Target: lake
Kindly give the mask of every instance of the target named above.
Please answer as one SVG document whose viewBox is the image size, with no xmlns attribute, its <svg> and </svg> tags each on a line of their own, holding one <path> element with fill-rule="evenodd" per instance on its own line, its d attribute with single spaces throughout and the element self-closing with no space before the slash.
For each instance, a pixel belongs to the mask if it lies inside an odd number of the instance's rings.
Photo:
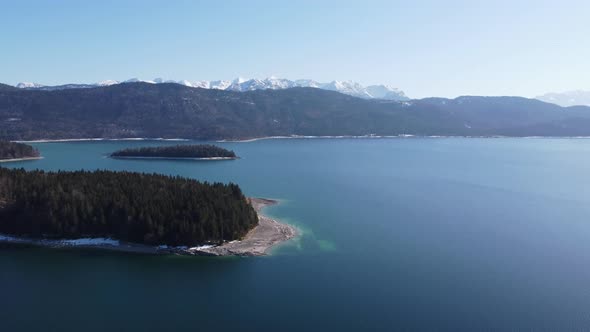
<svg viewBox="0 0 590 332">
<path fill-rule="evenodd" d="M 3 331 L 207 331 L 333 331 L 450 330 L 587 330 L 590 326 L 590 139 L 515 139 L 409 138 L 405 139 L 280 139 L 218 145 L 234 150 L 243 159 L 228 161 L 113 160 L 104 156 L 117 149 L 149 145 L 179 144 L 175 142 L 117 141 L 52 143 L 36 143 L 45 159 L 2 166 L 49 170 L 105 169 L 181 175 L 201 180 L 238 183 L 247 195 L 280 199 L 283 203 L 265 210 L 268 214 L 301 229 L 302 236 L 276 248 L 271 256 L 251 258 L 223 258 L 137 255 L 88 250 L 29 248 L 0 248 L 0 323 Z"/>
</svg>

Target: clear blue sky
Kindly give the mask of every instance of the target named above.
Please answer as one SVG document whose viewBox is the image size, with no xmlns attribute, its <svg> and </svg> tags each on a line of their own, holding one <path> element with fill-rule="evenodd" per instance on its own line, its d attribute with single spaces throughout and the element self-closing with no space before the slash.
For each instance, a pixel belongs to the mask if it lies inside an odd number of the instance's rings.
<svg viewBox="0 0 590 332">
<path fill-rule="evenodd" d="M 95 82 L 107 79 L 123 80 L 132 77 L 204 80 L 275 76 L 287 78 L 311 78 L 319 81 L 352 80 L 365 84 L 387 84 L 401 88 L 411 97 L 474 95 L 521 95 L 530 97 L 547 92 L 590 88 L 590 1 L 388 1 L 229 1 L 102 1 L 28 1 L 0 0 L 0 82 L 15 84 L 22 81 L 56 84 L 75 82 Z"/>
</svg>

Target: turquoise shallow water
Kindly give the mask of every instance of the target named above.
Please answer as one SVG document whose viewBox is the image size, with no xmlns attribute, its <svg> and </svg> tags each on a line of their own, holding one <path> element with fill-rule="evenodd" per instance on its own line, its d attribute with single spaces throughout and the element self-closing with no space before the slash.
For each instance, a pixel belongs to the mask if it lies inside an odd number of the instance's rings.
<svg viewBox="0 0 590 332">
<path fill-rule="evenodd" d="M 241 160 L 196 162 L 178 161 L 112 160 L 103 155 L 123 147 L 178 143 L 162 142 L 93 142 L 36 144 L 46 159 L 12 164 L 9 167 L 41 168 L 48 170 L 101 169 L 126 170 L 184 175 L 202 180 L 238 183 L 248 195 L 282 199 L 282 204 L 268 209 L 267 213 L 301 228 L 303 236 L 276 249 L 271 257 L 251 258 L 156 257 L 91 251 L 28 249 L 0 249 L 0 322 L 4 331 L 207 330 L 303 331 L 416 330 L 586 330 L 590 324 L 590 140 L 582 139 L 293 139 L 219 144 L 235 150 Z"/>
</svg>

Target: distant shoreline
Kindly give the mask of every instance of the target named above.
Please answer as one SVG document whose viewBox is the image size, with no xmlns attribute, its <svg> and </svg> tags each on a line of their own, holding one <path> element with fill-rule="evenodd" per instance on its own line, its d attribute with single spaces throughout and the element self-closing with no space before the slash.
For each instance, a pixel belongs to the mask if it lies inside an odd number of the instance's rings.
<svg viewBox="0 0 590 332">
<path fill-rule="evenodd" d="M 465 138 L 475 139 L 480 138 L 501 139 L 506 138 L 529 139 L 590 139 L 590 136 L 503 136 L 499 135 L 481 136 L 455 136 L 433 135 L 411 135 L 358 135 L 322 136 L 306 136 L 302 135 L 280 136 L 273 136 L 254 138 L 230 140 L 218 140 L 215 142 L 224 143 L 240 143 L 253 142 L 262 140 L 283 139 L 419 139 L 423 138 L 430 139 Z"/>
<path fill-rule="evenodd" d="M 74 142 L 99 141 L 193 141 L 192 139 L 178 138 L 141 138 L 137 137 L 135 138 L 83 138 L 61 139 L 48 139 L 26 140 L 15 140 L 12 142 L 21 143 L 51 143 Z"/>
<path fill-rule="evenodd" d="M 259 224 L 251 230 L 243 239 L 227 242 L 221 245 L 205 244 L 195 247 L 180 246 L 175 248 L 164 245 L 154 246 L 125 242 L 109 238 L 52 239 L 36 239 L 0 234 L 0 243 L 28 245 L 43 247 L 56 248 L 94 249 L 143 254 L 170 255 L 211 256 L 260 256 L 267 255 L 272 248 L 278 244 L 289 240 L 297 236 L 299 232 L 292 226 L 281 223 L 262 214 L 262 208 L 279 203 L 275 200 L 260 198 L 249 198 L 259 217 Z"/>
<path fill-rule="evenodd" d="M 448 136 L 442 135 L 403 135 L 342 135 L 320 136 L 301 135 L 279 136 L 267 136 L 251 138 L 237 139 L 199 139 L 177 138 L 152 138 L 146 137 L 142 138 L 138 137 L 132 138 L 84 138 L 62 139 L 15 140 L 13 142 L 19 143 L 55 143 L 78 142 L 101 141 L 153 141 L 176 142 L 189 142 L 193 141 L 227 143 L 242 143 L 253 142 L 262 140 L 283 139 L 418 139 L 422 138 L 433 139 L 460 138 L 486 138 L 501 139 L 505 138 L 526 139 L 590 139 L 590 136 L 504 136 L 500 135 L 478 136 L 468 136 L 452 135 Z"/>
<path fill-rule="evenodd" d="M 42 157 L 27 157 L 23 158 L 5 159 L 0 159 L 0 163 L 6 163 L 13 162 L 26 161 L 39 160 L 44 158 Z"/>
</svg>

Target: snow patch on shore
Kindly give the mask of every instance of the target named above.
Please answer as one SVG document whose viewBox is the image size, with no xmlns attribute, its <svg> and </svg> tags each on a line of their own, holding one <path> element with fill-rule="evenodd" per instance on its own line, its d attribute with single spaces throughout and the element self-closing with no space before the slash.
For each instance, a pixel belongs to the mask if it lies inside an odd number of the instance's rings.
<svg viewBox="0 0 590 332">
<path fill-rule="evenodd" d="M 17 239 L 14 237 L 1 234 L 0 235 L 0 241 L 13 241 Z"/>
<path fill-rule="evenodd" d="M 200 251 L 206 249 L 212 248 L 216 246 L 214 245 L 203 245 L 201 246 L 200 246 L 188 248 L 189 251 Z"/>
<path fill-rule="evenodd" d="M 120 246 L 120 241 L 109 238 L 90 238 L 68 239 L 37 239 L 0 234 L 0 241 L 17 243 L 34 244 L 38 244 L 46 246 L 57 246 L 61 247 L 68 246 Z"/>
</svg>

